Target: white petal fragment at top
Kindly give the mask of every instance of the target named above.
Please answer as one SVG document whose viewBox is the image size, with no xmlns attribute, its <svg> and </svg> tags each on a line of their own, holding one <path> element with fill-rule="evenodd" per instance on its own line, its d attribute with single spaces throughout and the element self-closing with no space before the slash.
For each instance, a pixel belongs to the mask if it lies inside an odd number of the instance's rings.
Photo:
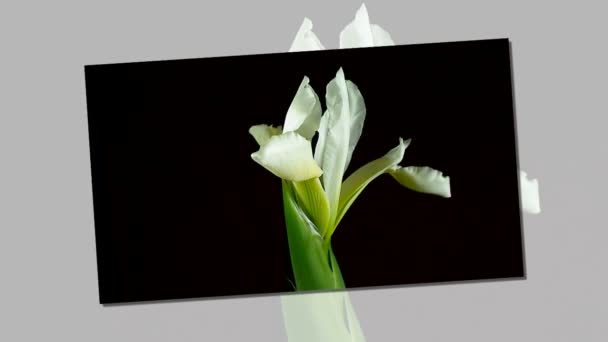
<svg viewBox="0 0 608 342">
<path fill-rule="evenodd" d="M 398 166 L 391 169 L 389 172 L 399 183 L 405 187 L 418 192 L 431 194 L 441 196 L 447 198 L 451 197 L 450 180 L 448 176 L 443 176 L 442 172 L 428 167 L 413 166 L 403 167 L 398 167 Z"/>
<path fill-rule="evenodd" d="M 261 146 L 259 150 L 251 155 L 252 159 L 275 175 L 283 179 L 291 181 L 302 181 L 319 177 L 323 172 L 319 167 L 313 158 L 310 141 L 295 132 L 290 132 L 279 135 L 276 135 L 270 138 L 267 143 Z"/>
<path fill-rule="evenodd" d="M 520 183 L 520 188 L 521 206 L 523 211 L 533 214 L 537 214 L 541 212 L 540 205 L 539 192 L 539 188 L 537 179 L 528 179 L 526 171 L 520 171 L 520 175 L 519 179 Z"/>
<path fill-rule="evenodd" d="M 390 46 L 395 45 L 395 43 L 392 38 L 390 34 L 380 26 L 375 24 L 371 24 L 372 35 L 374 40 L 374 46 Z"/>
<path fill-rule="evenodd" d="M 340 48 L 351 48 L 366 47 L 381 46 L 394 45 L 394 42 L 391 37 L 390 34 L 379 26 L 370 24 L 369 17 L 366 7 L 363 3 L 357 12 L 353 21 L 347 25 L 340 33 Z"/>
<path fill-rule="evenodd" d="M 312 31 L 313 25 L 310 19 L 304 17 L 304 20 L 296 35 L 296 36 L 288 52 L 307 51 L 323 50 L 325 49 L 317 37 Z"/>
<path fill-rule="evenodd" d="M 322 112 L 320 100 L 314 90 L 309 84 L 309 78 L 305 76 L 304 77 L 289 108 L 288 108 L 283 128 L 283 132 L 295 131 L 310 141 L 318 129 Z"/>
</svg>

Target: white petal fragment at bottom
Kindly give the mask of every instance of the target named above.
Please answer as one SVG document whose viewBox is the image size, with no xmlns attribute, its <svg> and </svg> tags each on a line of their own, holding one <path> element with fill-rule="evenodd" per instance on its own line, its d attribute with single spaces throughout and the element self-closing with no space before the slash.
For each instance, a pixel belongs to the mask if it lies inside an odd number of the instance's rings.
<svg viewBox="0 0 608 342">
<path fill-rule="evenodd" d="M 317 37 L 312 31 L 313 25 L 310 19 L 305 18 L 295 37 L 289 50 L 289 52 L 306 51 L 324 50 L 323 46 Z"/>
<path fill-rule="evenodd" d="M 253 136 L 257 143 L 261 146 L 267 143 L 272 136 L 278 135 L 282 133 L 282 129 L 281 126 L 277 127 L 274 127 L 270 125 L 261 124 L 253 126 L 249 129 L 249 133 Z"/>
<path fill-rule="evenodd" d="M 520 170 L 520 178 L 519 176 L 520 186 L 521 205 L 523 211 L 528 213 L 537 214 L 541 212 L 540 206 L 539 193 L 539 188 L 537 179 L 528 179 L 526 172 Z"/>
<path fill-rule="evenodd" d="M 271 137 L 266 144 L 262 145 L 259 150 L 251 155 L 252 159 L 280 178 L 292 181 L 303 181 L 321 176 L 322 171 L 313 158 L 311 145 L 309 141 L 295 132 L 289 132 L 284 134 Z"/>
<path fill-rule="evenodd" d="M 347 291 L 338 292 L 313 293 L 286 295 L 281 296 L 281 301 L 285 328 L 289 342 L 364 342 L 365 338 L 349 298 Z"/>
<path fill-rule="evenodd" d="M 443 176 L 442 172 L 428 167 L 411 166 L 405 167 L 398 167 L 398 166 L 391 169 L 389 172 L 399 183 L 405 187 L 418 192 L 436 195 L 447 198 L 451 197 L 450 181 L 449 177 Z"/>
</svg>

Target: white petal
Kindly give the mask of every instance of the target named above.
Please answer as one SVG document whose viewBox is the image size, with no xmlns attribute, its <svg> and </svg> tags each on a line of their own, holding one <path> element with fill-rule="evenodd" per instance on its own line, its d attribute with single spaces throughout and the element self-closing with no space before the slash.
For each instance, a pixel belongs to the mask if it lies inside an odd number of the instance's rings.
<svg viewBox="0 0 608 342">
<path fill-rule="evenodd" d="M 323 184 L 328 197 L 332 213 L 330 222 L 334 222 L 337 212 L 341 186 L 346 164 L 349 147 L 349 138 L 351 126 L 351 120 L 349 106 L 348 91 L 342 68 L 340 68 L 337 73 L 335 78 L 327 84 L 326 99 L 327 109 L 322 120 L 326 120 L 322 124 L 320 135 L 316 148 L 316 159 L 323 170 Z"/>
<path fill-rule="evenodd" d="M 400 138 L 399 145 L 392 149 L 382 157 L 368 163 L 363 166 L 350 175 L 344 182 L 342 186 L 342 193 L 340 194 L 339 209 L 337 219 L 335 222 L 335 227 L 337 225 L 354 201 L 364 189 L 369 184 L 376 178 L 400 163 L 403 158 L 404 152 L 411 142 L 411 138 L 406 141 Z"/>
<path fill-rule="evenodd" d="M 328 342 L 365 342 L 366 340 L 358 319 L 349 298 L 347 291 L 333 292 L 307 293 L 282 295 L 281 298 L 283 318 L 285 328 L 289 342 L 309 342 L 313 341 Z"/>
<path fill-rule="evenodd" d="M 253 136 L 257 143 L 261 146 L 267 143 L 272 136 L 281 134 L 282 130 L 281 126 L 275 127 L 269 125 L 261 124 L 253 126 L 249 129 L 249 133 Z"/>
<path fill-rule="evenodd" d="M 428 167 L 411 166 L 405 167 L 399 167 L 397 166 L 388 171 L 401 185 L 418 192 L 432 194 L 447 198 L 451 197 L 450 181 L 449 177 L 443 176 L 442 172 Z"/>
<path fill-rule="evenodd" d="M 519 179 L 520 183 L 520 190 L 521 204 L 523 211 L 528 213 L 537 214 L 541 212 L 540 205 L 539 192 L 539 188 L 537 179 L 528 179 L 525 171 L 520 170 L 520 175 Z"/>
<path fill-rule="evenodd" d="M 321 118 L 320 123 L 318 131 L 319 134 L 316 146 L 314 152 L 314 157 L 317 163 L 322 166 L 323 164 L 324 151 L 328 128 L 328 117 L 327 112 Z"/>
<path fill-rule="evenodd" d="M 395 45 L 395 44 L 391 36 L 388 32 L 378 25 L 372 23 L 371 28 L 374 44 L 374 46 L 390 46 Z"/>
<path fill-rule="evenodd" d="M 261 146 L 259 150 L 251 155 L 252 159 L 280 178 L 292 181 L 302 181 L 321 176 L 322 171 L 313 158 L 310 141 L 295 132 L 290 132 L 279 135 L 276 135 L 270 138 L 267 143 Z"/>
<path fill-rule="evenodd" d="M 283 128 L 284 132 L 296 131 L 297 132 L 304 137 L 309 140 L 313 137 L 318 128 L 322 113 L 320 101 L 314 90 L 309 84 L 309 78 L 305 76 L 302 81 L 291 104 L 287 111 L 285 122 Z"/>
<path fill-rule="evenodd" d="M 340 34 L 340 49 L 346 48 L 369 47 L 374 46 L 374 41 L 372 32 L 366 7 L 363 3 L 356 13 L 354 20 L 343 29 Z"/>
<path fill-rule="evenodd" d="M 295 37 L 288 52 L 307 51 L 320 50 L 324 50 L 323 46 L 317 37 L 312 31 L 313 25 L 309 18 L 305 18 Z"/>
<path fill-rule="evenodd" d="M 361 135 L 366 114 L 366 108 L 364 100 L 357 86 L 349 80 L 346 81 L 348 90 L 349 108 L 351 120 L 349 142 L 349 146 L 345 168 L 345 170 L 348 168 L 352 155 Z"/>
</svg>

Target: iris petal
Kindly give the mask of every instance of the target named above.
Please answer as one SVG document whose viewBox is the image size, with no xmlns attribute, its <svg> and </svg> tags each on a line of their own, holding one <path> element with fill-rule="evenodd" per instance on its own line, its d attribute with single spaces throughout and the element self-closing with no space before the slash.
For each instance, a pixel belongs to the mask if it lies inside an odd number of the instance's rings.
<svg viewBox="0 0 608 342">
<path fill-rule="evenodd" d="M 305 18 L 295 37 L 289 50 L 289 52 L 306 51 L 323 50 L 325 49 L 317 37 L 312 31 L 313 25 L 310 19 Z"/>
<path fill-rule="evenodd" d="M 407 188 L 418 192 L 436 195 L 447 198 L 451 197 L 450 180 L 448 176 L 443 176 L 442 172 L 426 166 L 418 166 L 398 167 L 398 166 L 389 170 L 389 173 L 402 185 Z"/>
<path fill-rule="evenodd" d="M 323 171 L 323 185 L 328 197 L 331 210 L 331 218 L 330 222 L 334 222 L 337 215 L 341 185 L 346 165 L 349 148 L 349 137 L 351 129 L 351 115 L 349 105 L 349 98 L 347 85 L 342 68 L 340 68 L 337 73 L 335 78 L 328 83 L 326 91 L 326 99 L 327 109 L 321 120 L 320 138 L 317 142 L 315 153 L 316 159 Z"/>
<path fill-rule="evenodd" d="M 309 78 L 305 76 L 304 77 L 289 108 L 288 108 L 283 129 L 284 132 L 296 131 L 297 132 L 308 140 L 312 139 L 319 127 L 322 112 L 320 100 L 314 90 L 309 84 Z"/>
<path fill-rule="evenodd" d="M 269 139 L 273 136 L 278 135 L 282 133 L 282 126 L 274 127 L 271 125 L 261 124 L 253 126 L 249 129 L 249 133 L 253 136 L 257 143 L 261 146 L 267 143 Z"/>
<path fill-rule="evenodd" d="M 270 138 L 267 143 L 261 146 L 259 150 L 251 155 L 252 159 L 277 176 L 283 179 L 293 181 L 303 181 L 321 176 L 323 172 L 319 167 L 313 158 L 310 141 L 295 132 L 290 132 L 279 135 L 276 135 Z"/>
<path fill-rule="evenodd" d="M 363 4 L 356 13 L 354 20 L 343 29 L 340 34 L 340 48 L 348 48 L 371 47 L 376 46 L 395 45 L 389 33 L 383 29 L 379 25 L 375 25 L 370 24 L 368 12 L 365 5 Z"/>
<path fill-rule="evenodd" d="M 382 157 L 368 163 L 357 170 L 346 179 L 343 184 L 340 196 L 339 206 L 337 219 L 335 222 L 335 227 L 337 225 L 348 209 L 363 190 L 369 183 L 379 176 L 383 174 L 393 167 L 399 164 L 403 158 L 405 150 L 409 146 L 411 139 L 405 141 L 400 138 L 399 145 L 392 149 Z"/>
</svg>

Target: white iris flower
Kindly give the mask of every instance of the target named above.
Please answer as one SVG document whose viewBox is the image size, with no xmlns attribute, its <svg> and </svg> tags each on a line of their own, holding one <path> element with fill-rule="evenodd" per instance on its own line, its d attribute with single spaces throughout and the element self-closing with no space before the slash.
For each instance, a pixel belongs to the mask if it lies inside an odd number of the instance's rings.
<svg viewBox="0 0 608 342">
<path fill-rule="evenodd" d="M 411 140 L 399 139 L 399 144 L 383 156 L 366 164 L 354 172 L 344 181 L 343 178 L 361 134 L 366 114 L 365 102 L 357 86 L 345 77 L 341 67 L 333 80 L 328 83 L 325 96 L 327 109 L 323 115 L 319 98 L 309 83 L 308 77 L 304 77 L 287 112 L 283 126 L 275 127 L 263 124 L 251 127 L 249 131 L 259 144 L 261 149 L 251 155 L 252 159 L 280 178 L 292 182 L 299 205 L 314 224 L 319 234 L 325 239 L 329 239 L 351 205 L 369 183 L 380 175 L 387 173 L 394 177 L 401 185 L 415 191 L 450 198 L 450 180 L 439 171 L 428 167 L 413 166 L 403 167 L 399 165 Z M 313 155 L 311 140 L 317 131 L 319 135 Z"/>
<path fill-rule="evenodd" d="M 341 32 L 339 38 L 339 48 L 352 48 L 396 45 L 395 44 L 390 34 L 378 25 L 370 23 L 369 16 L 365 4 L 362 4 L 356 13 L 355 17 Z M 522 210 L 527 213 L 536 214 L 541 212 L 538 179 L 528 179 L 526 172 L 521 169 L 519 177 L 519 184 Z M 312 30 L 313 26 L 312 22 L 309 18 L 305 18 L 297 33 L 288 52 L 321 50 L 325 49 L 316 35 Z"/>
</svg>

